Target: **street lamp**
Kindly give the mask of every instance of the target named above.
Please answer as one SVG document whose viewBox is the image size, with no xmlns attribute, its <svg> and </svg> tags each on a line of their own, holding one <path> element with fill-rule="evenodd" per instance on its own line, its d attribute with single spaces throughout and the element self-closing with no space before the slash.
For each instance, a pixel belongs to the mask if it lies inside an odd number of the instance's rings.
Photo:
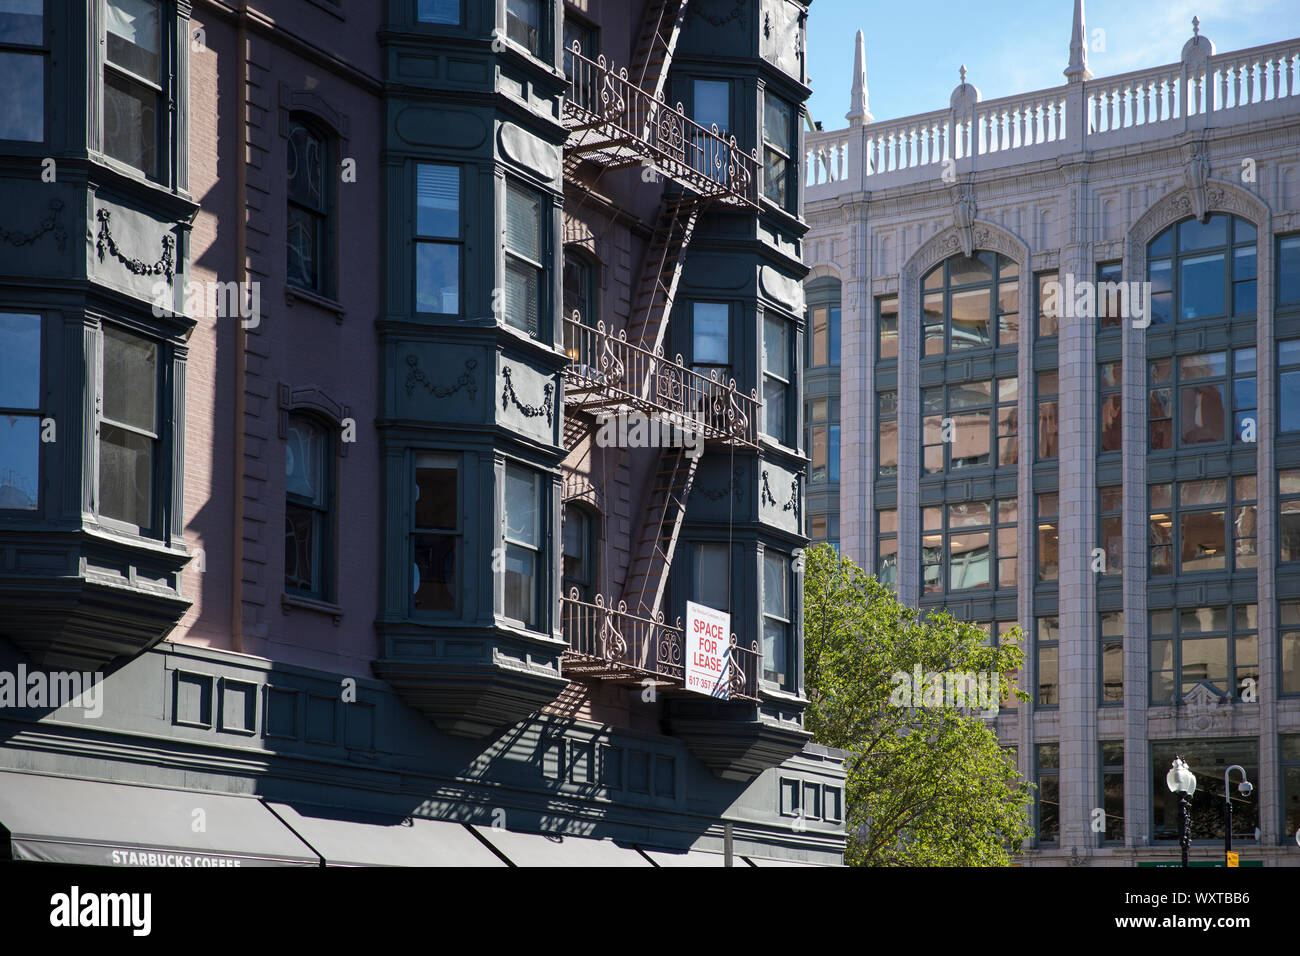
<svg viewBox="0 0 1300 956">
<path fill-rule="evenodd" d="M 1242 780 L 1238 788 L 1243 797 L 1248 797 L 1253 790 L 1253 786 L 1247 778 L 1245 769 L 1239 765 L 1231 765 L 1224 771 L 1224 786 L 1226 821 L 1225 840 L 1225 865 L 1227 861 L 1227 854 L 1231 852 L 1232 828 L 1232 814 L 1233 810 L 1231 802 L 1230 779 L 1230 774 L 1233 769 L 1241 772 Z"/>
<path fill-rule="evenodd" d="M 1182 866 L 1188 868 L 1188 856 L 1190 844 L 1190 799 L 1196 788 L 1196 779 L 1183 759 L 1176 755 L 1166 778 L 1166 783 L 1170 792 L 1179 795 L 1180 803 Z"/>
</svg>

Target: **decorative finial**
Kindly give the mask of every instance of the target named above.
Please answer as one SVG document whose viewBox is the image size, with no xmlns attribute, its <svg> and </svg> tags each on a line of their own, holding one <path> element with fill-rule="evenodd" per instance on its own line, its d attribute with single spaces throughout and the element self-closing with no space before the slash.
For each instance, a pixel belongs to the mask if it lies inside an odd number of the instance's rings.
<svg viewBox="0 0 1300 956">
<path fill-rule="evenodd" d="M 1092 74 L 1088 67 L 1087 54 L 1085 13 L 1083 0 L 1075 0 L 1071 39 L 1069 49 L 1069 61 L 1064 73 L 1070 83 L 1082 82 L 1091 78 Z"/>
<path fill-rule="evenodd" d="M 1192 21 L 1194 35 L 1199 35 L 1199 24 L 1200 22 L 1198 17 L 1194 15 Z"/>
<path fill-rule="evenodd" d="M 965 84 L 967 72 L 966 68 L 963 63 L 959 70 L 960 80 L 962 85 Z"/>
<path fill-rule="evenodd" d="M 871 123 L 875 120 L 869 109 L 865 65 L 864 40 L 863 32 L 859 30 L 856 35 L 853 78 L 850 107 L 846 117 L 852 127 Z"/>
</svg>

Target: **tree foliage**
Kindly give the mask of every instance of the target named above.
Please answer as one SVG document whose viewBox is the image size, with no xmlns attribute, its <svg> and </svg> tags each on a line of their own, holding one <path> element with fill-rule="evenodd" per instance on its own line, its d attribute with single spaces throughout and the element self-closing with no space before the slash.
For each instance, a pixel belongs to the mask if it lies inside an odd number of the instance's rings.
<svg viewBox="0 0 1300 956">
<path fill-rule="evenodd" d="M 901 604 L 891 591 L 826 545 L 808 550 L 804 581 L 805 663 L 808 704 L 805 721 L 819 743 L 848 751 L 846 762 L 846 862 L 851 865 L 1006 865 L 1027 836 L 1031 786 L 1020 777 L 1010 756 L 999 747 L 994 730 L 977 712 L 954 706 L 900 706 L 900 674 L 943 674 L 982 672 L 998 675 L 1002 697 L 1029 698 L 1012 687 L 1012 676 L 1022 663 L 1018 629 L 1001 646 L 991 647 L 981 626 L 955 620 L 946 611 L 925 615 Z"/>
</svg>

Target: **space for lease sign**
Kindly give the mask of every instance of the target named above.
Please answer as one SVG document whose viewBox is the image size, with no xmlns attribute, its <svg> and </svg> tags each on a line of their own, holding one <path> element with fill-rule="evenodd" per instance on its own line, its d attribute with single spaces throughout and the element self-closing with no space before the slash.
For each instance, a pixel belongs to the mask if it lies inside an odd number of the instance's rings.
<svg viewBox="0 0 1300 956">
<path fill-rule="evenodd" d="M 730 614 L 690 601 L 686 603 L 685 654 L 685 689 L 724 699 L 729 696 L 730 634 Z"/>
</svg>

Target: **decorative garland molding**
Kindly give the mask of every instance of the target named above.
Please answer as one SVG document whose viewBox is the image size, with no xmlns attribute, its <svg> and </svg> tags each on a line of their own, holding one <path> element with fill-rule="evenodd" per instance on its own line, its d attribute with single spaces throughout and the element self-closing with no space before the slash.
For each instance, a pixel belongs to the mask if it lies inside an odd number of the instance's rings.
<svg viewBox="0 0 1300 956">
<path fill-rule="evenodd" d="M 406 361 L 410 368 L 404 385 L 409 397 L 417 386 L 422 386 L 435 397 L 441 399 L 447 398 L 463 389 L 468 393 L 472 400 L 476 393 L 477 385 L 474 373 L 477 363 L 476 359 L 466 359 L 463 372 L 455 381 L 454 385 L 445 387 L 434 385 L 420 367 L 418 357 L 413 353 L 407 355 Z"/>
<path fill-rule="evenodd" d="M 501 399 L 503 412 L 513 404 L 519 412 L 527 418 L 533 418 L 545 415 L 548 426 L 553 424 L 552 398 L 555 387 L 553 382 L 547 382 L 544 386 L 544 396 L 543 403 L 536 405 L 529 405 L 522 402 L 515 391 L 512 380 L 512 368 L 505 365 L 502 370 L 503 386 Z"/>
<path fill-rule="evenodd" d="M 61 252 L 65 251 L 67 234 L 60 221 L 63 201 L 59 199 L 51 199 L 48 204 L 49 214 L 38 225 L 37 229 L 29 233 L 10 231 L 0 227 L 0 240 L 17 247 L 33 244 L 47 233 L 53 233 L 57 249 Z"/>
<path fill-rule="evenodd" d="M 110 254 L 135 275 L 164 275 L 170 284 L 174 279 L 174 260 L 175 238 L 170 232 L 164 234 L 161 240 L 162 254 L 156 263 L 150 264 L 138 259 L 128 257 L 121 252 L 111 232 L 110 226 L 111 212 L 102 208 L 96 211 L 96 217 L 100 224 L 96 240 L 96 249 L 101 262 Z"/>
</svg>

